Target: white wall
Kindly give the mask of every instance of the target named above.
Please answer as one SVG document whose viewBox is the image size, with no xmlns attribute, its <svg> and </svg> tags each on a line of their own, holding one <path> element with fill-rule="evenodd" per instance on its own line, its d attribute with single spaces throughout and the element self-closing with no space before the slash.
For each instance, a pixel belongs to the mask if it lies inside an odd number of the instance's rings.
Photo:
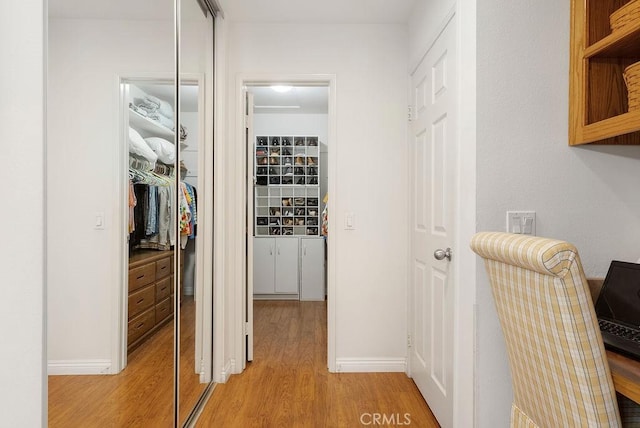
<svg viewBox="0 0 640 428">
<path fill-rule="evenodd" d="M 477 218 L 478 230 L 505 230 L 505 211 L 511 209 L 535 210 L 537 214 L 537 235 L 567 240 L 577 245 L 587 276 L 604 276 L 611 259 L 636 261 L 640 254 L 640 147 L 568 147 L 568 79 L 570 3 L 548 0 L 533 2 L 509 2 L 493 0 L 478 0 L 477 31 L 478 138 L 477 143 Z M 477 274 L 478 332 L 477 368 L 478 427 L 507 426 L 511 393 L 507 385 L 509 374 L 502 337 L 484 268 L 480 264 Z"/>
<path fill-rule="evenodd" d="M 138 76 L 142 73 L 172 73 L 174 68 L 173 29 L 171 22 L 55 19 L 50 22 L 48 121 L 48 219 L 50 226 L 48 244 L 48 338 L 48 358 L 65 368 L 83 362 L 95 368 L 106 367 L 110 365 L 114 321 L 111 316 L 112 302 L 116 295 L 114 291 L 119 285 L 119 259 L 124 243 L 117 221 L 123 203 L 118 189 L 119 99 L 118 76 Z M 183 48 L 184 72 L 199 71 L 202 48 L 195 40 Z M 94 214 L 102 211 L 105 216 L 105 230 L 94 230 Z"/>
<path fill-rule="evenodd" d="M 46 426 L 47 416 L 46 408 L 47 396 L 46 370 L 44 365 L 45 339 L 44 319 L 45 315 L 44 190 L 44 53 L 44 2 L 36 0 L 0 3 L 0 51 L 6 60 L 0 68 L 0 115 L 3 125 L 0 129 L 3 166 L 0 170 L 0 178 L 3 183 L 3 208 L 0 212 L 0 221 L 3 226 L 3 244 L 0 248 L 0 275 L 2 286 L 2 298 L 0 302 L 0 335 L 2 342 L 0 373 L 0 410 L 3 426 L 26 427 Z"/>
<path fill-rule="evenodd" d="M 406 222 L 407 185 L 406 170 L 407 42 L 406 28 L 401 25 L 316 25 L 231 23 L 229 30 L 229 112 L 236 112 L 236 79 L 239 73 L 258 75 L 262 73 L 304 74 L 323 73 L 336 75 L 337 120 L 336 127 L 337 140 L 328 142 L 332 152 L 336 151 L 337 160 L 332 173 L 338 191 L 332 195 L 330 237 L 336 241 L 336 295 L 332 296 L 336 306 L 336 327 L 335 348 L 339 369 L 349 370 L 348 360 L 370 363 L 379 369 L 385 362 L 392 362 L 396 369 L 402 370 L 406 355 L 406 296 L 408 240 L 403 226 Z M 354 212 L 356 231 L 346 231 L 341 227 L 346 212 Z M 228 148 L 236 153 L 231 157 L 238 162 L 240 142 L 233 140 L 235 146 Z M 230 278 L 231 287 L 236 290 L 242 286 L 240 277 Z M 235 200 L 232 209 L 241 212 L 244 202 Z M 235 241 L 241 242 L 241 229 L 234 229 Z M 235 187 L 240 190 L 238 182 L 242 178 L 235 176 Z M 241 254 L 237 247 L 233 253 L 237 259 Z M 242 267 L 232 263 L 238 273 Z"/>
<path fill-rule="evenodd" d="M 328 118 L 327 114 L 285 114 L 255 113 L 253 119 L 254 135 L 317 135 L 320 141 L 324 146 L 326 152 L 326 146 L 328 142 Z"/>
</svg>

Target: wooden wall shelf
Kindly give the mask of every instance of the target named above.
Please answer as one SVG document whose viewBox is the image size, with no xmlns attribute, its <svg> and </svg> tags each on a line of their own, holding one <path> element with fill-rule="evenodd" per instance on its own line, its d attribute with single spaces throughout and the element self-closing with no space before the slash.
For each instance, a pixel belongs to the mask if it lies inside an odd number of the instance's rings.
<svg viewBox="0 0 640 428">
<path fill-rule="evenodd" d="M 640 60 L 640 19 L 615 33 L 611 32 L 609 18 L 610 14 L 626 4 L 630 0 L 572 0 L 569 114 L 569 145 L 594 144 L 640 145 L 640 111 L 629 111 L 627 91 L 622 74 L 626 67 Z"/>
</svg>

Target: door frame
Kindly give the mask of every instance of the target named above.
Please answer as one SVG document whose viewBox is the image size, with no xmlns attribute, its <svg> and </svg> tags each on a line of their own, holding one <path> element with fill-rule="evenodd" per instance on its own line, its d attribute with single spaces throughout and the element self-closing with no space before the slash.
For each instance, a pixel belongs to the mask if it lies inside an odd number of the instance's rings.
<svg viewBox="0 0 640 428">
<path fill-rule="evenodd" d="M 475 377 L 477 348 L 476 343 L 476 323 L 477 314 L 476 291 L 477 260 L 469 245 L 471 238 L 476 231 L 476 59 L 475 8 L 468 0 L 458 0 L 444 16 L 430 38 L 422 45 L 420 58 L 414 63 L 410 64 L 410 71 L 408 77 L 408 99 L 411 107 L 414 103 L 411 87 L 411 77 L 440 35 L 452 19 L 457 19 L 456 42 L 458 69 L 457 79 L 458 93 L 458 127 L 457 131 L 458 151 L 456 201 L 456 236 L 454 240 L 454 256 L 457 260 L 454 273 L 454 320 L 453 405 L 454 409 L 453 426 L 473 426 L 476 420 Z M 413 334 L 411 327 L 413 321 L 411 290 L 408 290 L 407 315 L 408 334 Z M 407 358 L 407 374 L 411 376 L 410 358 Z M 408 138 L 407 145 L 412 143 L 411 132 L 407 132 Z M 409 278 L 411 278 L 411 263 L 407 264 Z M 406 234 L 411 234 L 411 224 L 409 223 Z M 407 348 L 407 357 L 411 351 Z"/>
<path fill-rule="evenodd" d="M 246 221 L 249 173 L 247 166 L 248 153 L 244 140 L 245 127 L 243 105 L 244 107 L 243 91 L 246 86 L 269 86 L 274 84 L 298 86 L 325 86 L 329 89 L 328 102 L 328 181 L 328 192 L 335 201 L 336 189 L 337 152 L 336 141 L 336 90 L 337 80 L 335 74 L 287 74 L 283 73 L 251 74 L 240 73 L 236 78 L 234 96 L 236 101 L 235 110 L 235 132 L 234 145 L 238 151 L 231 162 L 236 166 L 233 176 L 235 184 L 235 198 L 232 203 L 232 218 L 235 223 L 232 229 L 239 245 L 235 252 L 233 291 L 235 315 L 231 315 L 235 333 L 233 352 L 235 366 L 232 372 L 239 373 L 246 367 L 247 344 L 245 331 L 252 333 L 252 325 L 245 330 L 246 310 L 249 294 L 252 294 L 253 284 L 247 274 L 248 261 L 252 259 L 245 244 L 249 232 Z M 327 364 L 330 372 L 336 372 L 336 287 L 336 241 L 328 235 L 327 240 L 327 360 Z M 328 205 L 328 217 L 333 219 L 334 205 Z"/>
</svg>

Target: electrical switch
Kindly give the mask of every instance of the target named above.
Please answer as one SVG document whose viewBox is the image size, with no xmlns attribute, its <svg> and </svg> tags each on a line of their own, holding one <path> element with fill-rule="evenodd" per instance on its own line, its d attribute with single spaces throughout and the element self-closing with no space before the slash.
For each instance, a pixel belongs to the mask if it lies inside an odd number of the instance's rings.
<svg viewBox="0 0 640 428">
<path fill-rule="evenodd" d="M 345 230 L 353 230 L 355 229 L 354 224 L 354 215 L 352 212 L 348 212 L 345 216 Z"/>
<path fill-rule="evenodd" d="M 104 229 L 104 213 L 100 212 L 95 213 L 94 229 L 100 230 Z"/>
<path fill-rule="evenodd" d="M 536 220 L 536 213 L 533 211 L 507 211 L 507 219 L 506 230 L 510 233 L 519 234 L 536 235 L 536 230 L 535 226 Z"/>
</svg>

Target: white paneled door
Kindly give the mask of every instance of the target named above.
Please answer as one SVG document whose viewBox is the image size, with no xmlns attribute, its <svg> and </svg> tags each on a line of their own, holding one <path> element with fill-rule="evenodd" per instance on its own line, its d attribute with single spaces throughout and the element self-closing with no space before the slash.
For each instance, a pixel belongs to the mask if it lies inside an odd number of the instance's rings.
<svg viewBox="0 0 640 428">
<path fill-rule="evenodd" d="M 451 427 L 453 422 L 453 364 L 455 356 L 453 350 L 454 320 L 453 313 L 455 248 L 451 248 L 455 238 L 455 206 L 457 183 L 457 115 L 456 20 L 454 16 L 444 28 L 412 76 L 412 110 L 411 155 L 412 205 L 411 233 L 412 237 L 410 304 L 410 374 L 442 427 Z"/>
</svg>

